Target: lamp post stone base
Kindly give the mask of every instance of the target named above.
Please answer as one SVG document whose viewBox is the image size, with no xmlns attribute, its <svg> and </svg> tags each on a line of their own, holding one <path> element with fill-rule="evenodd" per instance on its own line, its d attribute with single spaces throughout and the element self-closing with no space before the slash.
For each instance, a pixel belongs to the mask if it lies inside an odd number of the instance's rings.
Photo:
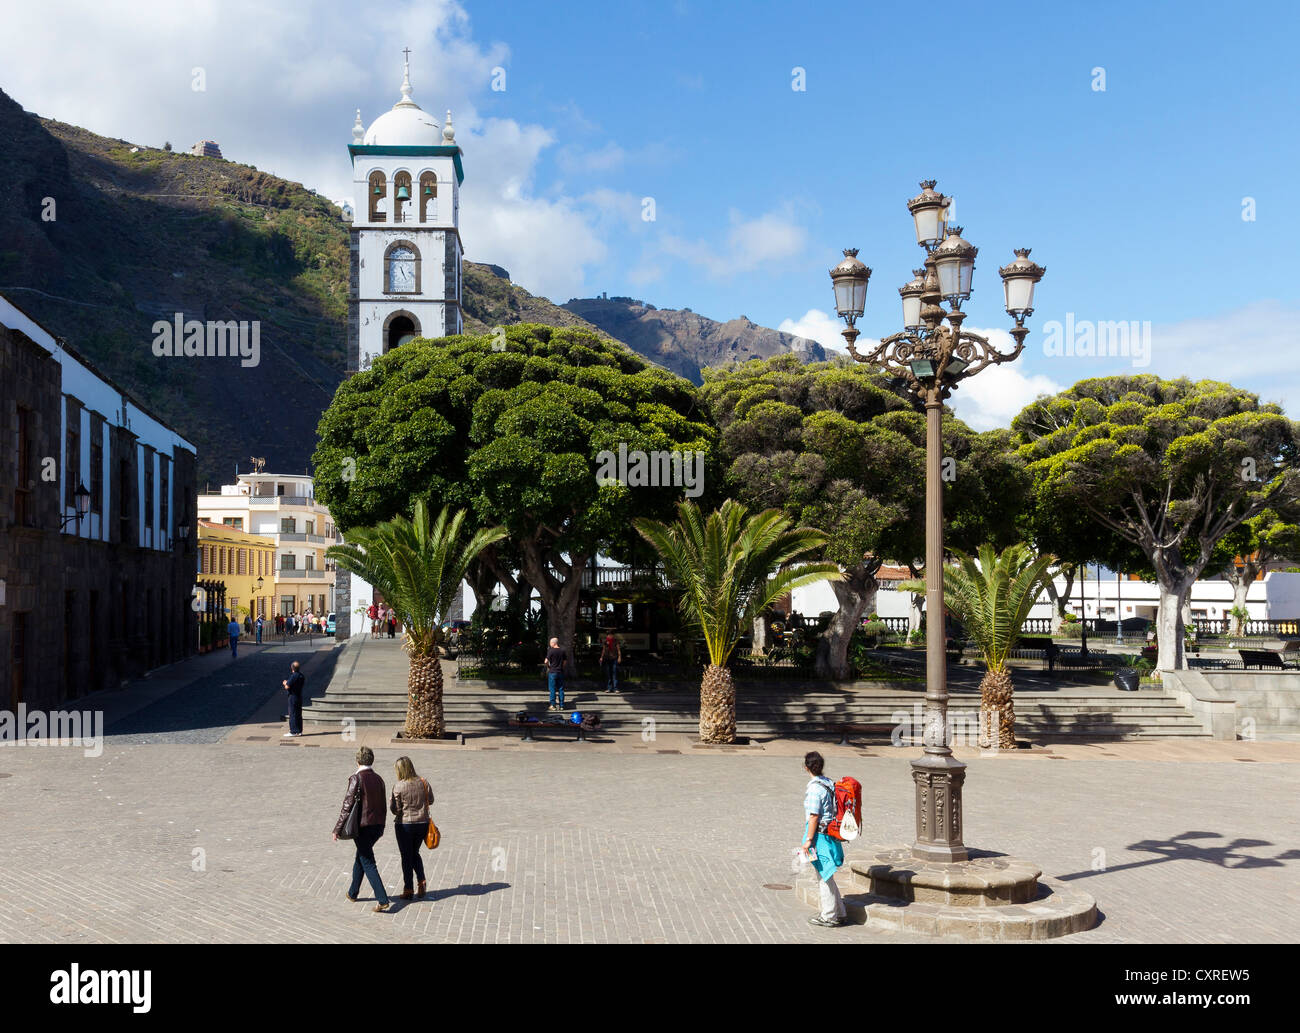
<svg viewBox="0 0 1300 1033">
<path fill-rule="evenodd" d="M 854 856 L 837 875 L 849 922 L 897 932 L 985 941 L 1046 939 L 1089 930 L 1097 923 L 1096 900 L 1073 884 L 1047 877 L 1032 862 L 991 851 L 973 850 L 969 859 L 958 862 L 926 862 L 915 857 L 912 849 L 904 845 L 870 846 L 860 850 L 854 844 Z M 802 872 L 796 881 L 796 895 L 803 905 L 821 907 L 816 873 Z"/>
<path fill-rule="evenodd" d="M 952 863 L 968 860 L 968 852 L 962 841 L 962 791 L 966 766 L 949 754 L 926 754 L 911 763 L 916 795 L 916 839 L 911 852 L 920 861 Z"/>
</svg>

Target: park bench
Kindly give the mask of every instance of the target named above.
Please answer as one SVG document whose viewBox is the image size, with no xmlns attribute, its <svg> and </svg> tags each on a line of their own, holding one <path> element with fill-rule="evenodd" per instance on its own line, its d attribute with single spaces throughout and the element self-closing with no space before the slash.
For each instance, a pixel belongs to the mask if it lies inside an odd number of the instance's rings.
<svg viewBox="0 0 1300 1033">
<path fill-rule="evenodd" d="M 551 716 L 537 717 L 530 715 L 526 712 L 518 712 L 506 723 L 511 726 L 523 729 L 522 742 L 535 742 L 534 732 L 550 732 L 567 731 L 576 735 L 575 741 L 582 742 L 588 741 L 585 735 L 600 725 L 599 714 L 584 712 L 584 723 L 576 724 L 567 718 Z"/>
<path fill-rule="evenodd" d="M 1020 639 L 1015 647 L 1009 652 L 1009 658 L 1018 659 L 1040 659 L 1045 661 L 1048 671 L 1052 672 L 1060 651 L 1050 637 L 1026 637 Z"/>
<path fill-rule="evenodd" d="M 1285 660 L 1279 651 L 1256 649 L 1238 649 L 1244 668 L 1248 670 L 1253 668 L 1258 669 L 1270 668 L 1281 669 L 1294 669 L 1298 665 L 1294 662 Z"/>
<path fill-rule="evenodd" d="M 893 734 L 897 725 L 888 723 L 858 723 L 827 719 L 825 725 L 827 733 L 840 735 L 840 739 L 837 745 L 844 746 L 852 745 L 849 740 L 850 735 L 886 737 L 892 741 Z"/>
<path fill-rule="evenodd" d="M 1102 654 L 1091 652 L 1085 656 L 1080 650 L 1059 650 L 1055 662 L 1065 669 L 1092 669 L 1100 666 L 1102 662 Z"/>
</svg>

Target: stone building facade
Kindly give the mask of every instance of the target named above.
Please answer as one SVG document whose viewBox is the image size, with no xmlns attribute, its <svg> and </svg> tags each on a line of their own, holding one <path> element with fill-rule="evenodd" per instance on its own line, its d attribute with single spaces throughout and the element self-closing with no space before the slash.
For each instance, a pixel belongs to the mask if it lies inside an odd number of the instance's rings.
<svg viewBox="0 0 1300 1033">
<path fill-rule="evenodd" d="M 0 679 L 0 709 L 50 708 L 196 652 L 197 620 L 191 605 L 197 559 L 194 544 L 195 449 L 8 300 L 0 298 Z M 79 515 L 78 494 L 84 497 L 85 514 Z"/>
</svg>

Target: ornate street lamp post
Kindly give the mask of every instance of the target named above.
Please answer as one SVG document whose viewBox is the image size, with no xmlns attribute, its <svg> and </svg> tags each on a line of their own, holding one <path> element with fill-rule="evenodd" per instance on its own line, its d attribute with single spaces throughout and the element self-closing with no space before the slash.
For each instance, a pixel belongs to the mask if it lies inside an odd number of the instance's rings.
<svg viewBox="0 0 1300 1033">
<path fill-rule="evenodd" d="M 1032 313 L 1034 288 L 1046 270 L 1029 260 L 1029 249 L 1016 249 L 1014 261 L 999 271 L 1004 285 L 1006 311 L 1014 318 L 1014 350 L 1000 353 L 984 336 L 962 330 L 962 302 L 969 298 L 977 249 L 961 237 L 962 228 L 945 224 L 950 198 L 936 192 L 933 179 L 921 182 L 922 193 L 908 202 L 919 244 L 927 252 L 924 265 L 900 291 L 904 329 L 886 338 L 864 355 L 856 351 L 857 319 L 863 314 L 870 271 L 857 257 L 856 249 L 845 249 L 845 259 L 831 271 L 838 313 L 847 325 L 843 333 L 851 356 L 902 379 L 926 409 L 926 552 L 925 557 L 927 682 L 923 734 L 924 754 L 912 764 L 916 795 L 916 837 L 912 855 L 927 861 L 960 862 L 969 858 L 962 839 L 961 796 L 966 766 L 953 757 L 947 734 L 946 654 L 943 573 L 942 449 L 941 422 L 943 401 L 960 380 L 973 376 L 990 365 L 1013 361 L 1021 354 L 1028 331 L 1023 322 Z"/>
</svg>

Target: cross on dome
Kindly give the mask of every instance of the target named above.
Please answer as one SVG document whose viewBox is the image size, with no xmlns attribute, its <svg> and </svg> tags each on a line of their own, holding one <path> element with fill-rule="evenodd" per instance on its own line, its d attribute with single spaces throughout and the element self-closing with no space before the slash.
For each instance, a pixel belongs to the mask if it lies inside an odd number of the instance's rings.
<svg viewBox="0 0 1300 1033">
<path fill-rule="evenodd" d="M 404 63 L 403 81 L 401 87 L 402 98 L 396 106 L 416 106 L 411 97 L 411 86 L 409 76 L 409 59 L 410 47 L 402 49 L 405 56 Z"/>
</svg>

